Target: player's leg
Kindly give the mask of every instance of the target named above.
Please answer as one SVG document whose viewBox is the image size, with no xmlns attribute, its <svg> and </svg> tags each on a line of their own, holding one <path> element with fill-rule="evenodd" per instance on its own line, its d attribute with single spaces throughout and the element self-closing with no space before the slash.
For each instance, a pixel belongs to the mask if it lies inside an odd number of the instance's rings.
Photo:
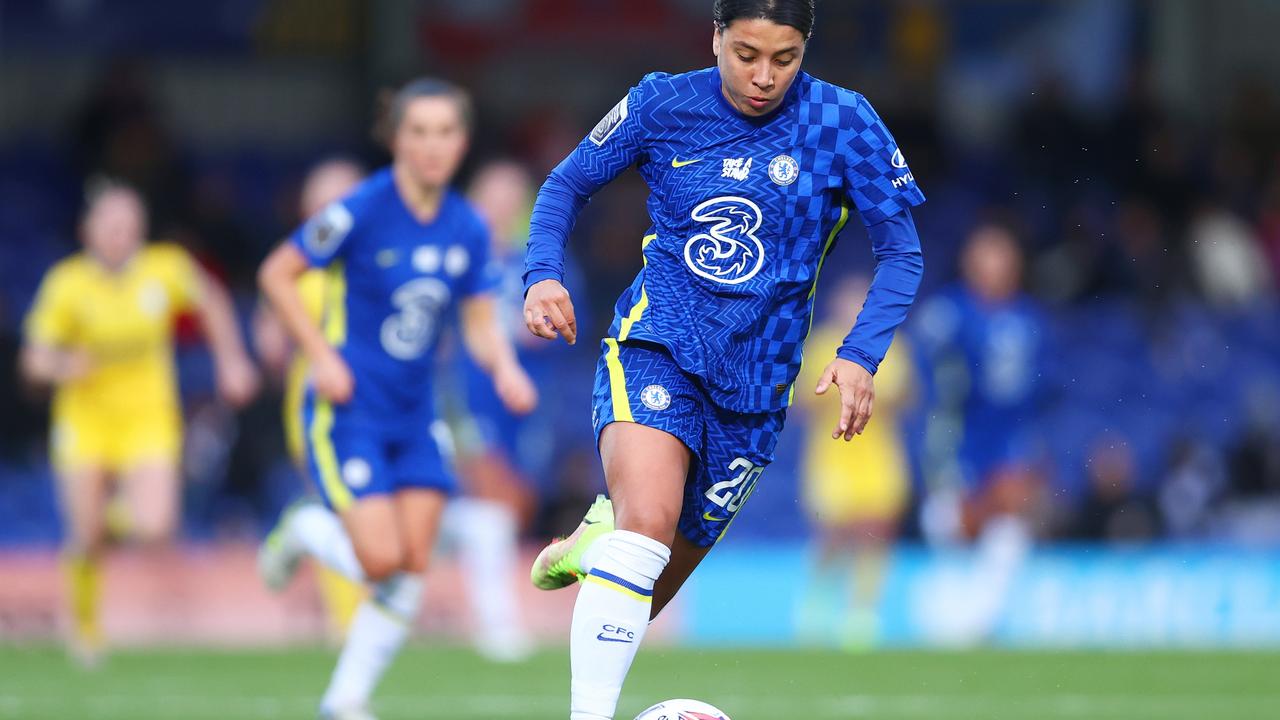
<svg viewBox="0 0 1280 720">
<path fill-rule="evenodd" d="M 305 405 L 307 398 L 307 363 L 300 357 L 295 357 L 291 363 L 285 380 L 282 417 L 288 454 L 300 476 L 305 478 L 310 476 L 307 450 Z M 352 579 L 322 563 L 318 563 L 316 569 L 316 584 L 326 612 L 330 641 L 341 645 L 357 608 L 366 597 L 367 593 L 363 582 Z M 344 535 L 338 527 L 332 514 L 326 512 L 320 518 L 321 527 Z"/>
<path fill-rule="evenodd" d="M 121 491 L 130 520 L 130 528 L 134 538 L 150 547 L 161 547 L 169 544 L 172 540 L 177 527 L 180 502 L 180 486 L 177 462 L 167 459 L 140 461 L 121 473 L 120 479 Z"/>
<path fill-rule="evenodd" d="M 897 518 L 891 516 L 863 518 L 849 526 L 844 541 L 852 552 L 851 565 L 848 573 L 850 580 L 849 605 L 840 628 L 840 639 L 846 650 L 855 651 L 870 649 L 877 644 L 880 633 L 879 605 L 884 581 L 897 532 Z"/>
<path fill-rule="evenodd" d="M 622 685 L 649 623 L 655 584 L 670 560 L 691 454 L 683 442 L 667 432 L 631 422 L 612 422 L 601 431 L 600 448 L 607 483 L 614 503 L 616 530 L 601 540 L 603 550 L 584 580 L 575 605 L 571 633 L 572 700 L 571 719 L 582 720 L 613 717 Z"/>
<path fill-rule="evenodd" d="M 383 577 L 395 571 L 402 561 L 393 522 L 395 515 L 381 447 L 369 428 L 349 427 L 335 421 L 336 410 L 310 393 L 303 409 L 303 425 L 307 430 L 305 452 L 307 469 L 323 504 L 303 499 L 287 508 L 260 548 L 258 559 L 259 571 L 266 585 L 275 590 L 282 590 L 293 576 L 302 558 L 309 555 L 322 565 L 355 582 L 363 583 L 371 578 L 366 574 L 366 564 L 371 565 Z M 352 528 L 364 541 L 361 557 L 353 544 Z"/>
<path fill-rule="evenodd" d="M 532 649 L 520 613 L 512 577 L 518 562 L 517 529 L 516 516 L 509 505 L 500 501 L 467 496 L 452 500 L 445 512 L 445 534 L 453 538 L 457 546 L 461 564 L 466 568 L 466 590 L 475 621 L 475 644 L 479 652 L 488 659 L 499 662 L 513 662 L 526 658 Z"/>
<path fill-rule="evenodd" d="M 535 503 L 531 485 L 510 461 L 523 422 L 505 409 L 492 390 L 492 380 L 482 372 L 468 394 L 472 423 L 466 435 L 473 439 L 456 448 L 450 428 L 442 421 L 433 422 L 432 431 L 442 448 L 448 448 L 465 489 L 463 495 L 451 501 L 445 511 L 441 532 L 452 540 L 465 571 L 465 590 L 474 620 L 472 638 L 479 654 L 495 662 L 515 662 L 525 659 L 533 649 L 518 608 L 513 572 L 518 563 L 518 527 L 522 518 L 530 517 Z"/>
<path fill-rule="evenodd" d="M 62 561 L 67 597 L 69 650 L 82 662 L 90 666 L 98 660 L 105 641 L 100 622 L 101 566 L 106 542 L 105 509 L 109 493 L 109 475 L 102 466 L 84 465 L 76 467 L 60 467 L 55 473 L 66 530 Z"/>
<path fill-rule="evenodd" d="M 669 563 L 693 456 L 690 447 L 698 447 L 702 434 L 703 413 L 701 393 L 661 347 L 645 345 L 622 345 L 606 339 L 593 393 L 593 415 L 606 482 L 613 500 L 612 513 L 617 530 L 599 535 L 581 554 L 583 562 L 576 570 L 585 574 L 575 605 L 570 639 L 572 675 L 571 717 L 577 720 L 612 717 L 625 678 L 649 623 L 655 586 Z"/>
<path fill-rule="evenodd" d="M 995 630 L 1007 596 L 1020 569 L 1031 552 L 1033 537 L 1030 516 L 1038 500 L 1038 483 L 1035 474 L 1026 465 L 1008 464 L 991 472 L 984 487 L 969 508 L 968 524 L 976 529 L 976 559 L 973 596 L 974 610 L 967 639 L 974 641 L 990 636 Z"/>
<path fill-rule="evenodd" d="M 395 518 L 388 524 L 398 535 L 397 543 L 401 551 L 401 562 L 394 572 L 372 583 L 370 597 L 357 609 L 348 633 L 348 637 L 321 704 L 323 713 L 336 717 L 364 712 L 378 682 L 410 634 L 420 610 L 424 573 L 435 541 L 447 495 L 442 490 L 417 487 L 401 488 L 390 499 Z M 356 540 L 357 554 L 362 541 Z"/>
<path fill-rule="evenodd" d="M 692 464 L 683 488 L 676 537 L 673 545 L 671 561 L 654 590 L 653 618 L 669 602 L 711 549 L 726 533 L 752 493 L 765 468 L 769 463 L 786 414 L 782 411 L 756 414 L 733 413 L 717 408 L 705 398 L 701 409 L 703 434 L 700 455 Z"/>
<path fill-rule="evenodd" d="M 662 610 L 666 607 L 696 568 L 711 550 L 713 546 L 698 546 L 677 532 L 672 546 L 670 560 L 654 587 L 650 617 L 655 620 Z"/>
</svg>

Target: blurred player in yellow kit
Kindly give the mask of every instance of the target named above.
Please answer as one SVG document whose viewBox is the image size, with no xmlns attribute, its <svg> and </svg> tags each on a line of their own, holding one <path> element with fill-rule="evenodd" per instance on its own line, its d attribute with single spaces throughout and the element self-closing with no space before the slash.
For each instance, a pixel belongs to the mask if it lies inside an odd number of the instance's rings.
<svg viewBox="0 0 1280 720">
<path fill-rule="evenodd" d="M 259 352 L 268 366 L 287 367 L 285 378 L 283 418 L 288 452 L 291 459 L 301 472 L 306 472 L 305 439 L 301 412 L 309 369 L 305 356 L 293 347 L 283 326 L 264 302 L 260 307 L 255 332 Z M 364 177 L 364 169 L 354 161 L 345 159 L 329 159 L 318 164 L 310 170 L 303 184 L 299 205 L 300 217 L 304 219 L 313 217 L 330 204 L 344 198 Z M 356 610 L 367 594 L 364 588 L 317 562 L 317 580 L 328 612 L 330 636 L 334 639 L 341 640 Z M 298 281 L 298 291 L 308 315 L 319 326 L 322 320 L 325 300 L 326 275 L 323 270 L 312 269 L 305 272 Z"/>
<path fill-rule="evenodd" d="M 65 567 L 71 614 L 71 650 L 87 663 L 97 659 L 105 643 L 98 616 L 101 558 L 107 538 L 106 508 L 114 488 L 122 495 L 135 538 L 153 548 L 166 546 L 178 525 L 180 488 L 179 463 L 182 441 L 182 422 L 173 357 L 172 331 L 175 314 L 194 308 L 213 351 L 218 389 L 225 400 L 239 406 L 251 399 L 257 388 L 257 373 L 243 347 L 229 298 L 178 245 L 146 244 L 147 212 L 141 195 L 128 186 L 103 180 L 90 190 L 80 231 L 85 250 L 59 262 L 47 272 L 26 322 L 21 364 L 24 376 L 31 382 L 53 386 L 51 454 L 67 529 Z"/>
<path fill-rule="evenodd" d="M 838 642 L 852 650 L 874 645 L 878 631 L 877 610 L 887 559 L 909 499 L 910 485 L 908 458 L 900 437 L 899 414 L 910 400 L 914 383 L 913 368 L 904 337 L 896 337 L 876 375 L 875 418 L 853 443 L 831 443 L 828 429 L 836 423 L 840 409 L 809 393 L 796 393 L 808 417 L 803 466 L 803 495 L 806 511 L 819 530 L 814 580 L 800 609 L 799 625 L 803 634 L 830 638 L 834 629 Z M 806 356 L 827 357 L 840 345 L 847 332 L 850 315 L 861 307 L 869 284 L 865 276 L 845 278 L 832 293 L 826 320 L 814 329 L 806 344 Z M 807 363 L 802 370 L 800 387 L 817 384 L 821 366 Z"/>
</svg>

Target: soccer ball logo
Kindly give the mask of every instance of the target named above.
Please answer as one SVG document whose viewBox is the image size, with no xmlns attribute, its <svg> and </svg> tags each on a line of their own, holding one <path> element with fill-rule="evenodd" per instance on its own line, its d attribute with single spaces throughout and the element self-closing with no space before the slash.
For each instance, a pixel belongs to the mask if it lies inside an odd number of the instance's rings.
<svg viewBox="0 0 1280 720">
<path fill-rule="evenodd" d="M 695 274 L 716 282 L 729 285 L 742 283 L 754 277 L 762 267 L 765 247 L 755 234 L 762 222 L 762 212 L 755 203 L 745 198 L 734 196 L 712 198 L 700 204 L 692 210 L 691 217 L 695 222 L 707 224 L 705 231 L 695 235 L 687 241 L 684 251 L 686 263 Z"/>
</svg>

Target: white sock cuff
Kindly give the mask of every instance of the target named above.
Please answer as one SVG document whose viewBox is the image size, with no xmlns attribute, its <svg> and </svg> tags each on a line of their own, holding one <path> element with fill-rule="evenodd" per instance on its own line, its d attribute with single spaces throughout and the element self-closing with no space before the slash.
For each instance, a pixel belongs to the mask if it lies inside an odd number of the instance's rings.
<svg viewBox="0 0 1280 720">
<path fill-rule="evenodd" d="M 662 543 L 638 533 L 617 529 L 608 539 L 608 543 L 597 566 L 611 572 L 617 573 L 609 568 L 625 569 L 642 576 L 652 582 L 656 580 L 670 560 L 670 549 Z"/>
<path fill-rule="evenodd" d="M 420 575 L 401 572 L 373 586 L 373 599 L 377 604 L 408 624 L 412 624 L 416 619 L 421 606 L 424 584 Z"/>
</svg>

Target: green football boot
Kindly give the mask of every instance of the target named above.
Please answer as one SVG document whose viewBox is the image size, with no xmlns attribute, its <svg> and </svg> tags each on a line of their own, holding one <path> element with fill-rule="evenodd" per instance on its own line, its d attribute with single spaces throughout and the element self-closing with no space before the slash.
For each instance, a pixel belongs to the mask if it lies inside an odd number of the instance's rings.
<svg viewBox="0 0 1280 720">
<path fill-rule="evenodd" d="M 553 590 L 572 585 L 587 575 L 581 563 L 585 551 L 600 537 L 614 530 L 614 515 L 611 501 L 603 495 L 598 495 L 579 526 L 568 536 L 553 542 L 543 549 L 532 566 L 530 577 L 535 587 L 544 590 Z"/>
</svg>

